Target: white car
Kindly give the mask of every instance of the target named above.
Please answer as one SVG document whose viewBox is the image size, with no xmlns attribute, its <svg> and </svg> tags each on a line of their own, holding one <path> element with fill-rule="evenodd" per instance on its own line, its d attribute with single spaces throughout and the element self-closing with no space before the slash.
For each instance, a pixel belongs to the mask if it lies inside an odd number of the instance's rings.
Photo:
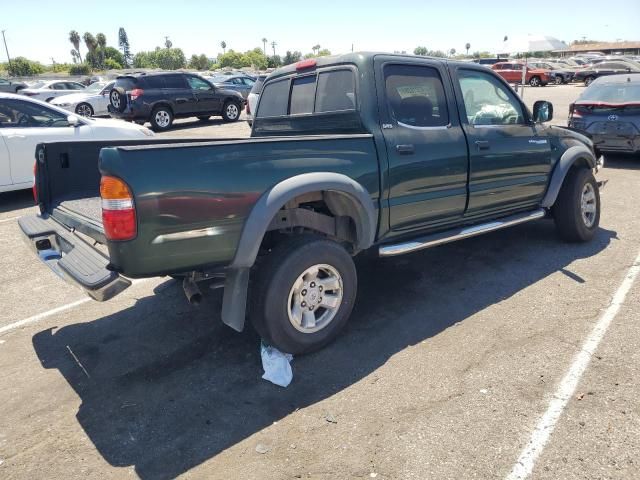
<svg viewBox="0 0 640 480">
<path fill-rule="evenodd" d="M 19 91 L 20 94 L 23 95 L 48 102 L 59 96 L 83 90 L 85 90 L 85 86 L 77 82 L 61 80 L 50 80 L 46 81 L 38 81 Z"/>
<path fill-rule="evenodd" d="M 113 119 L 97 119 L 83 118 L 46 103 L 19 95 L 7 93 L 0 93 L 0 192 L 31 188 L 33 184 L 33 171 L 36 146 L 40 143 L 56 141 L 146 139 L 155 135 L 149 129 L 135 124 Z"/>
<path fill-rule="evenodd" d="M 265 80 L 268 75 L 259 75 L 256 80 L 250 92 L 247 97 L 246 114 L 247 121 L 250 127 L 252 126 L 256 108 L 257 108 L 258 100 Z"/>
<path fill-rule="evenodd" d="M 108 116 L 107 106 L 109 103 L 109 93 L 115 84 L 115 80 L 110 82 L 97 82 L 92 84 L 81 92 L 63 95 L 51 100 L 51 104 L 85 117 L 98 116 Z"/>
</svg>

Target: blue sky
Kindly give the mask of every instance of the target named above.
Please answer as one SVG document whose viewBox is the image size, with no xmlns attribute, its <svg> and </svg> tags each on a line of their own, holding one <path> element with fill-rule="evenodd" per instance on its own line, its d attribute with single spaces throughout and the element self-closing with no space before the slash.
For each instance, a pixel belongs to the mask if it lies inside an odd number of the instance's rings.
<svg viewBox="0 0 640 480">
<path fill-rule="evenodd" d="M 242 51 L 262 45 L 261 38 L 277 42 L 276 53 L 283 54 L 287 49 L 309 52 L 314 44 L 319 44 L 335 53 L 350 51 L 353 43 L 355 50 L 411 51 L 419 44 L 434 49 L 463 51 L 466 41 L 472 44 L 471 50 L 495 50 L 502 42 L 502 37 L 528 33 L 550 35 L 569 42 L 584 36 L 605 41 L 640 40 L 640 0 L 567 0 L 507 1 L 475 0 L 470 2 L 401 0 L 369 1 L 353 0 L 312 2 L 283 0 L 222 2 L 198 0 L 156 0 L 56 1 L 0 0 L 0 29 L 5 29 L 10 56 L 27 56 L 45 63 L 71 61 L 68 33 L 72 28 L 80 32 L 104 33 L 110 45 L 117 47 L 118 27 L 126 28 L 133 53 L 163 44 L 165 35 L 188 55 L 204 53 L 211 58 L 221 52 L 220 41 L 225 40 L 229 48 Z M 4 49 L 0 48 L 0 61 L 6 61 Z"/>
</svg>

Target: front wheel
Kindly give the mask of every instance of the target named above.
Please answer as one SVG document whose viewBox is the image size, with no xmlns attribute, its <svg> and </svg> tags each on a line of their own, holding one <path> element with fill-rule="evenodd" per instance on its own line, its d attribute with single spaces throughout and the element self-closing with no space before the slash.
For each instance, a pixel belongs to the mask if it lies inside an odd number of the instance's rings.
<svg viewBox="0 0 640 480">
<path fill-rule="evenodd" d="M 578 168 L 574 167 L 568 172 L 552 210 L 556 227 L 562 239 L 571 242 L 585 242 L 591 240 L 599 226 L 600 214 L 600 203 L 599 188 L 591 170 L 587 168 Z"/>
<path fill-rule="evenodd" d="M 224 105 L 222 113 L 222 117 L 224 122 L 234 122 L 239 119 L 242 108 L 241 103 L 234 101 L 227 101 Z"/>
<path fill-rule="evenodd" d="M 556 76 L 554 80 L 555 85 L 560 85 L 564 83 L 563 80 L 564 79 L 560 76 Z"/>
<path fill-rule="evenodd" d="M 173 116 L 172 112 L 169 108 L 164 106 L 160 106 L 155 108 L 152 112 L 150 120 L 151 125 L 153 130 L 158 131 L 164 131 L 168 130 L 171 126 L 173 121 Z"/>
<path fill-rule="evenodd" d="M 271 251 L 257 269 L 251 293 L 250 317 L 254 327 L 265 341 L 284 352 L 295 354 L 307 353 L 320 349 L 336 338 L 348 320 L 355 302 L 357 287 L 357 274 L 352 258 L 340 244 L 315 235 L 300 235 L 281 242 Z"/>
<path fill-rule="evenodd" d="M 81 116 L 86 117 L 91 117 L 94 115 L 94 111 L 91 105 L 87 103 L 81 103 L 75 108 L 75 113 Z"/>
<path fill-rule="evenodd" d="M 530 86 L 535 87 L 539 86 L 541 83 L 541 81 L 539 77 L 537 76 L 532 76 L 529 82 Z"/>
</svg>

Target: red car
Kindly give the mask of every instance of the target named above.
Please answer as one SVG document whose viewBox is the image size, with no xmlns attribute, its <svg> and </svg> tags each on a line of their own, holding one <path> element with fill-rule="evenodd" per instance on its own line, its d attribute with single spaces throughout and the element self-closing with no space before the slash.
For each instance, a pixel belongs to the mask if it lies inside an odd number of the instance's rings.
<svg viewBox="0 0 640 480">
<path fill-rule="evenodd" d="M 522 79 L 523 69 L 526 69 L 525 78 L 526 83 L 532 86 L 546 86 L 551 80 L 550 71 L 546 69 L 534 68 L 519 62 L 500 62 L 491 66 L 492 69 L 509 83 L 522 83 Z"/>
</svg>

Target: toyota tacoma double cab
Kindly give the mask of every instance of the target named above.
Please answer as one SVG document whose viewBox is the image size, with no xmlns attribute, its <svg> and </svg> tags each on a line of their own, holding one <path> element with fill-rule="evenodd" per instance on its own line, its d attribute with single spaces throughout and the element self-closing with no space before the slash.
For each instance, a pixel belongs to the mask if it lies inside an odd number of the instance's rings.
<svg viewBox="0 0 640 480">
<path fill-rule="evenodd" d="M 137 73 L 119 76 L 109 94 L 108 112 L 111 117 L 132 121 L 142 124 L 148 121 L 155 131 L 165 131 L 171 128 L 175 118 L 197 117 L 200 121 L 206 121 L 212 116 L 221 116 L 224 122 L 236 122 L 240 117 L 245 101 L 240 93 L 215 86 L 200 76 L 181 72 L 151 72 L 149 73 Z"/>
<path fill-rule="evenodd" d="M 388 258 L 546 217 L 553 218 L 561 238 L 574 242 L 590 241 L 598 229 L 600 214 L 599 184 L 593 176 L 603 161 L 588 138 L 571 130 L 544 124 L 554 115 L 551 103 L 537 101 L 531 113 L 507 83 L 487 67 L 442 59 L 374 53 L 354 53 L 302 61 L 275 71 L 266 80 L 256 109 L 251 138 L 196 141 L 150 139 L 145 142 L 68 142 L 40 144 L 36 151 L 36 197 L 40 213 L 19 219 L 20 227 L 38 254 L 54 271 L 98 300 L 108 300 L 129 286 L 132 278 L 169 275 L 182 280 L 185 293 L 193 303 L 201 298 L 200 282 L 207 281 L 224 288 L 221 320 L 241 332 L 247 316 L 265 341 L 283 351 L 298 354 L 319 349 L 335 338 L 348 320 L 356 299 L 357 273 L 353 257 L 365 251 Z"/>
</svg>

